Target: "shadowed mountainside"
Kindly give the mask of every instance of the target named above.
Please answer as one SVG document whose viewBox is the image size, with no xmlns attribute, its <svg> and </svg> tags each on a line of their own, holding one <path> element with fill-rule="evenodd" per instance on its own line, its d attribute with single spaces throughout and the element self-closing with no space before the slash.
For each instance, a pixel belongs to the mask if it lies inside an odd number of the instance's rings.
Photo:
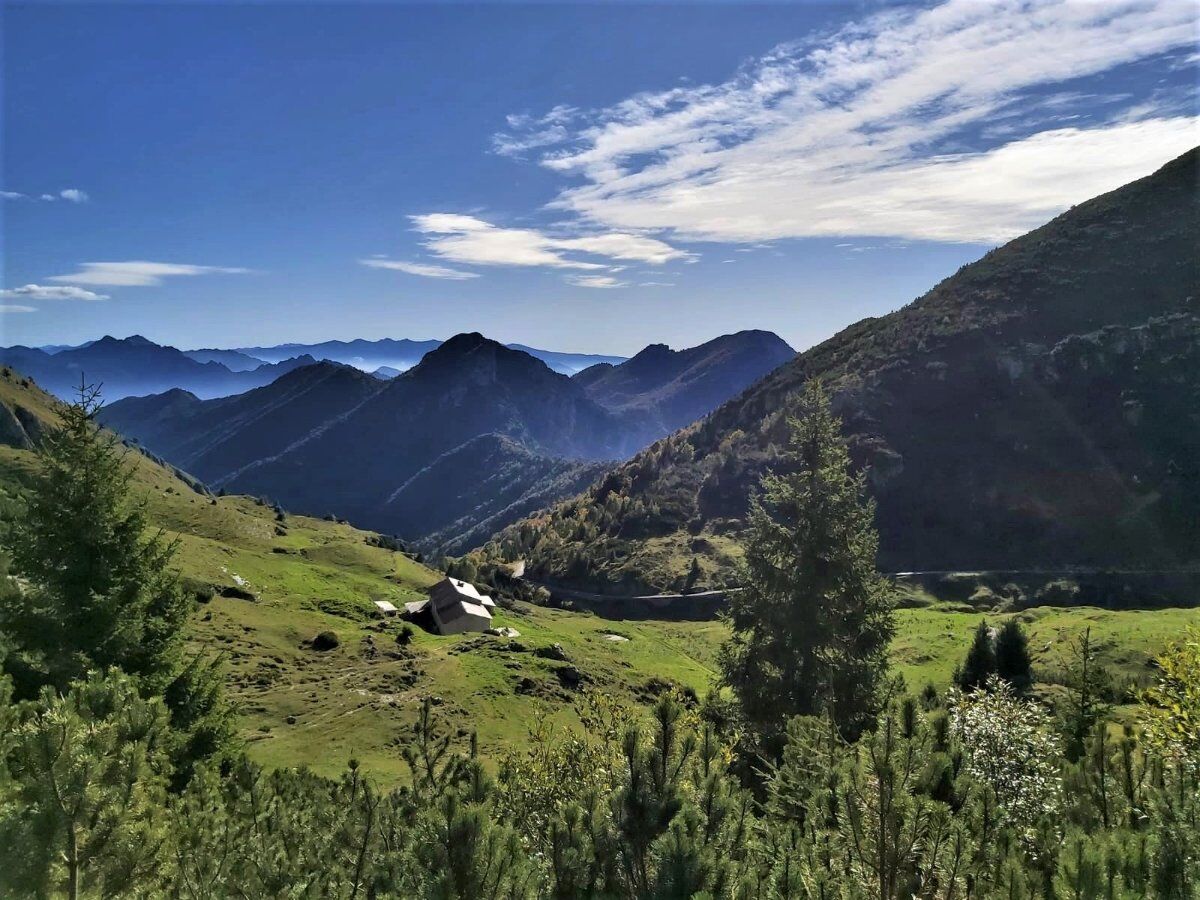
<svg viewBox="0 0 1200 900">
<path fill-rule="evenodd" d="M 233 397 L 203 400 L 186 391 L 175 390 L 147 397 L 128 398 L 106 406 L 101 412 L 101 420 L 112 429 L 133 438 L 160 455 L 212 485 L 220 487 L 243 468 L 286 451 L 288 447 L 311 436 L 316 431 L 349 412 L 382 387 L 378 379 L 351 367 L 324 361 L 288 373 L 271 384 Z"/>
<path fill-rule="evenodd" d="M 457 553 L 478 545 L 505 524 L 582 489 L 604 470 L 597 462 L 625 458 L 669 431 L 660 420 L 719 392 L 729 397 L 759 374 L 769 360 L 791 351 L 776 337 L 759 332 L 721 338 L 696 351 L 666 352 L 669 366 L 642 367 L 636 384 L 624 383 L 624 407 L 609 411 L 589 396 L 581 383 L 552 371 L 538 359 L 475 334 L 462 334 L 438 346 L 407 372 L 386 380 L 328 361 L 293 371 L 274 383 L 236 397 L 202 400 L 183 390 L 117 401 L 102 412 L 105 423 L 216 487 L 265 495 L 291 508 L 341 516 Z M 756 349 L 761 358 L 751 365 L 745 357 Z"/>
<path fill-rule="evenodd" d="M 617 366 L 601 364 L 588 368 L 574 377 L 591 398 L 609 410 L 631 416 L 644 415 L 663 436 L 698 419 L 793 357 L 796 351 L 772 332 L 751 330 L 722 336 L 693 348 L 675 351 L 662 344 L 650 345 L 627 361 Z"/>
<path fill-rule="evenodd" d="M 882 567 L 891 570 L 1096 566 L 1165 567 L 1200 563 L 1200 228 L 1197 151 L 1191 151 L 1150 176 L 1083 204 L 967 266 L 913 303 L 887 316 L 864 320 L 792 360 L 694 426 L 663 440 L 613 471 L 581 497 L 503 532 L 488 551 L 492 556 L 527 559 L 531 575 L 611 590 L 664 589 L 680 583 L 695 560 L 706 580 L 719 580 L 735 557 L 749 497 L 764 469 L 775 461 L 793 399 L 809 377 L 825 380 L 878 506 Z"/>
</svg>

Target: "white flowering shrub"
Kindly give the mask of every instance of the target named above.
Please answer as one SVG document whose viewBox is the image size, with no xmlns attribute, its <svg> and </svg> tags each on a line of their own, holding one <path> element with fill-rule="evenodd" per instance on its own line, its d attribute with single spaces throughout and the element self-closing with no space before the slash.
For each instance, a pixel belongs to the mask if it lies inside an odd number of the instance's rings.
<svg viewBox="0 0 1200 900">
<path fill-rule="evenodd" d="M 1061 752 L 1057 739 L 1049 727 L 1049 716 L 1036 703 L 1019 699 L 1007 682 L 992 674 L 983 688 L 968 695 L 952 689 L 949 698 L 952 727 L 963 749 L 965 772 L 970 778 L 994 791 L 998 808 L 1008 823 L 1029 837 L 1038 819 L 1045 814 L 1055 815 L 1062 806 L 1062 786 L 1059 762 Z"/>
</svg>

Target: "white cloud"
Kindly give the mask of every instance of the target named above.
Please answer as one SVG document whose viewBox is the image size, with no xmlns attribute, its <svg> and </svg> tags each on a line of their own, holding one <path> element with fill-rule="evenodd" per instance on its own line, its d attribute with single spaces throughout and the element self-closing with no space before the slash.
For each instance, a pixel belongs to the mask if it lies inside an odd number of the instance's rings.
<svg viewBox="0 0 1200 900">
<path fill-rule="evenodd" d="M 441 266 L 391 260 L 382 258 L 359 259 L 360 264 L 372 268 L 400 271 L 408 274 L 425 277 L 456 280 L 465 280 L 479 277 L 477 273 L 453 269 Z"/>
<path fill-rule="evenodd" d="M 12 200 L 21 199 L 34 199 L 46 202 L 54 202 L 60 199 L 68 200 L 73 203 L 84 203 L 89 200 L 89 196 L 85 191 L 75 188 L 68 188 L 60 191 L 56 194 L 48 193 L 43 193 L 34 197 L 25 193 L 13 191 L 0 191 L 0 198 Z"/>
<path fill-rule="evenodd" d="M 679 87 L 635 96 L 590 115 L 558 109 L 547 119 L 517 119 L 504 141 L 542 147 L 541 165 L 583 182 L 563 191 L 553 205 L 603 229 L 672 234 L 680 239 L 743 242 L 809 236 L 881 236 L 948 241 L 999 242 L 1029 229 L 1069 206 L 1148 172 L 1200 142 L 1193 104 L 1182 114 L 1167 100 L 1133 111 L 1134 98 L 1111 95 L 1094 104 L 1065 82 L 1195 45 L 1195 7 L 1179 0 L 949 0 L 938 6 L 887 10 L 815 40 L 781 46 L 722 84 Z M 977 133 L 990 126 L 985 145 Z"/>
<path fill-rule="evenodd" d="M 611 276 L 605 275 L 567 275 L 565 280 L 574 285 L 580 287 L 601 289 L 620 288 L 628 285 Z"/>
<path fill-rule="evenodd" d="M 509 156 L 519 156 L 528 151 L 560 143 L 570 136 L 566 126 L 579 114 L 575 108 L 560 104 L 535 120 L 532 116 L 525 114 L 507 116 L 507 123 L 514 133 L 510 134 L 501 133 L 493 136 L 493 150 L 499 154 Z"/>
<path fill-rule="evenodd" d="M 0 313 L 31 313 L 36 311 L 36 308 L 31 306 L 23 305 L 0 304 Z"/>
<path fill-rule="evenodd" d="M 28 284 L 20 287 L 0 290 L 0 298 L 7 299 L 23 299 L 33 301 L 75 300 L 82 301 L 99 301 L 109 299 L 108 295 L 99 294 L 85 289 L 66 285 L 47 285 Z"/>
<path fill-rule="evenodd" d="M 539 267 L 597 271 L 609 268 L 608 260 L 633 261 L 658 265 L 674 259 L 688 259 L 691 255 L 655 238 L 627 232 L 610 232 L 570 236 L 555 236 L 536 229 L 499 227 L 472 216 L 455 214 L 435 213 L 411 217 L 416 231 L 430 236 L 423 242 L 426 249 L 441 258 L 464 264 Z M 580 257 L 605 257 L 606 263 Z"/>
<path fill-rule="evenodd" d="M 120 262 L 84 262 L 80 272 L 49 277 L 51 281 L 79 284 L 118 286 L 156 286 L 162 284 L 163 278 L 181 276 L 194 276 L 210 274 L 245 274 L 251 271 L 245 268 L 208 266 L 140 261 L 124 261 Z"/>
</svg>

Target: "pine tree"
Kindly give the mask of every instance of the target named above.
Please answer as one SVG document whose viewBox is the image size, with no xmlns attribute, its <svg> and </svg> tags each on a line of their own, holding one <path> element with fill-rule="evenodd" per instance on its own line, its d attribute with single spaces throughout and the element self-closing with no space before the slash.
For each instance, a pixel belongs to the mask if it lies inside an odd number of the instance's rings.
<svg viewBox="0 0 1200 900">
<path fill-rule="evenodd" d="M 955 674 L 955 680 L 959 687 L 968 692 L 983 686 L 991 675 L 995 674 L 997 665 L 994 642 L 986 620 L 980 622 L 975 632 L 973 641 L 962 666 Z"/>
<path fill-rule="evenodd" d="M 644 748 L 639 730 L 632 726 L 626 734 L 624 747 L 627 767 L 626 781 L 612 798 L 613 820 L 619 838 L 626 879 L 634 896 L 645 896 L 649 893 L 653 877 L 652 846 L 666 831 L 683 806 L 684 769 L 696 748 L 695 737 L 689 733 L 680 736 L 681 705 L 669 694 L 663 694 L 654 708 L 654 729 L 649 746 Z"/>
<path fill-rule="evenodd" d="M 184 777 L 195 759 L 214 754 L 231 741 L 230 712 L 221 699 L 220 677 L 213 662 L 184 656 L 182 630 L 193 606 L 171 565 L 177 545 L 149 532 L 143 505 L 132 500 L 133 469 L 115 435 L 101 431 L 95 420 L 101 404 L 97 389 L 81 385 L 79 399 L 60 408 L 61 424 L 47 431 L 37 450 L 39 468 L 32 481 L 24 512 L 8 537 L 12 574 L 20 578 L 24 587 L 0 609 L 0 629 L 12 645 L 4 662 L 21 696 L 32 697 L 47 684 L 60 692 L 88 672 L 116 667 L 137 678 L 142 696 L 166 696 L 178 736 L 173 753 Z"/>
<path fill-rule="evenodd" d="M 847 446 L 823 388 L 813 380 L 804 390 L 798 418 L 791 419 L 789 441 L 778 471 L 763 476 L 760 493 L 752 502 L 742 591 L 731 596 L 729 617 L 734 634 L 721 653 L 724 678 L 739 698 L 746 719 L 767 744 L 778 749 L 785 723 L 794 716 L 828 712 L 846 736 L 855 736 L 874 718 L 887 665 L 886 650 L 894 630 L 889 584 L 876 571 L 878 537 L 873 525 L 874 503 L 865 497 L 864 476 L 851 474 Z"/>
<path fill-rule="evenodd" d="M 6 837 L 0 850 L 0 894 L 7 896 L 139 896 L 156 875 L 166 838 L 165 783 L 170 766 L 164 749 L 168 715 L 160 700 L 141 700 L 131 679 L 113 670 L 106 675 L 94 673 L 59 697 L 48 685 L 37 700 L 20 704 L 7 715 L 8 744 L 5 755 L 15 788 L 0 806 L 0 832 Z"/>
<path fill-rule="evenodd" d="M 1019 621 L 1014 618 L 1008 620 L 1001 628 L 996 638 L 994 647 L 996 674 L 1010 684 L 1018 694 L 1026 694 L 1032 683 L 1032 664 L 1028 646 L 1028 639 Z"/>
<path fill-rule="evenodd" d="M 1110 708 L 1111 676 L 1098 660 L 1096 646 L 1091 638 L 1089 626 L 1070 646 L 1065 673 L 1066 698 L 1059 710 L 1061 726 L 1066 743 L 1066 756 L 1072 762 L 1076 761 L 1084 754 L 1088 736 L 1093 728 L 1106 717 Z"/>
<path fill-rule="evenodd" d="M 94 420 L 100 406 L 96 389 L 81 387 L 79 400 L 61 408 L 62 424 L 48 431 L 37 451 L 39 466 L 25 509 L 9 537 L 12 573 L 28 584 L 17 602 L 0 611 L 0 627 L 14 640 L 18 690 L 49 684 L 61 690 L 88 671 L 113 666 L 144 678 L 161 693 L 177 672 L 182 636 L 180 631 L 190 607 L 168 565 L 176 548 L 158 536 L 146 537 L 147 525 L 142 507 L 129 501 L 132 472 L 114 435 L 102 433 Z"/>
</svg>

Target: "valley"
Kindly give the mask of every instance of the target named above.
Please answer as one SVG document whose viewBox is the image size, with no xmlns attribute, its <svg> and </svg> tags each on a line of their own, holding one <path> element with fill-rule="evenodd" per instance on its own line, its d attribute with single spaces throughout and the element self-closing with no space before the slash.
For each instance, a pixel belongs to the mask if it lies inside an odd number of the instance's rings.
<svg viewBox="0 0 1200 900">
<path fill-rule="evenodd" d="M 742 521 L 752 486 L 771 459 L 793 393 L 815 374 L 826 378 L 879 515 L 884 570 L 976 570 L 977 574 L 898 576 L 897 632 L 890 658 L 911 689 L 947 687 L 975 626 L 1017 618 L 1025 624 L 1042 688 L 1052 696 L 1065 645 L 1088 627 L 1128 699 L 1150 681 L 1149 659 L 1200 614 L 1194 594 L 1198 511 L 1200 324 L 1190 298 L 1200 293 L 1195 256 L 1181 251 L 1200 231 L 1188 185 L 1197 172 L 1194 152 L 1147 179 L 1085 205 L 967 268 L 893 316 L 861 323 L 793 359 L 792 348 L 765 332 L 742 332 L 681 352 L 654 345 L 626 361 L 599 361 L 568 378 L 531 354 L 470 333 L 427 348 L 410 369 L 384 380 L 343 361 L 305 361 L 251 391 L 208 400 L 182 387 L 108 404 L 101 419 L 129 440 L 139 489 L 154 524 L 179 541 L 178 568 L 204 600 L 189 633 L 195 648 L 221 653 L 252 758 L 334 774 L 351 754 L 387 780 L 401 777 L 395 735 L 430 696 L 463 742 L 472 730 L 483 735 L 489 767 L 521 746 L 532 717 L 574 728 L 580 691 L 597 690 L 624 703 L 643 704 L 672 685 L 701 696 L 716 684 L 717 651 L 728 635 L 719 588 L 738 586 Z M 372 600 L 413 601 L 441 577 L 430 551 L 460 557 L 446 561 L 460 574 L 508 598 L 496 621 L 520 637 L 415 634 L 401 646 L 397 622 L 374 617 Z M 11 517 L 56 400 L 11 366 L 1 382 L 3 514 Z M 211 352 L 191 365 L 249 365 L 250 351 L 285 366 L 283 353 L 332 353 L 328 344 Z M 317 652 L 310 641 L 324 630 L 338 635 L 335 649 Z M 375 363 L 361 343 L 332 349 Z M 1155 568 L 1183 572 L 1174 582 L 1137 573 Z M 502 574 L 520 559 L 525 588 Z M 1114 241 L 1139 250 L 1126 257 L 1104 252 Z M 1030 575 L 977 573 L 986 568 L 1034 570 Z M 669 603 L 629 596 L 676 593 Z M 1152 291 L 1138 266 L 1156 267 Z M 399 360 L 396 342 L 375 349 Z"/>
</svg>

